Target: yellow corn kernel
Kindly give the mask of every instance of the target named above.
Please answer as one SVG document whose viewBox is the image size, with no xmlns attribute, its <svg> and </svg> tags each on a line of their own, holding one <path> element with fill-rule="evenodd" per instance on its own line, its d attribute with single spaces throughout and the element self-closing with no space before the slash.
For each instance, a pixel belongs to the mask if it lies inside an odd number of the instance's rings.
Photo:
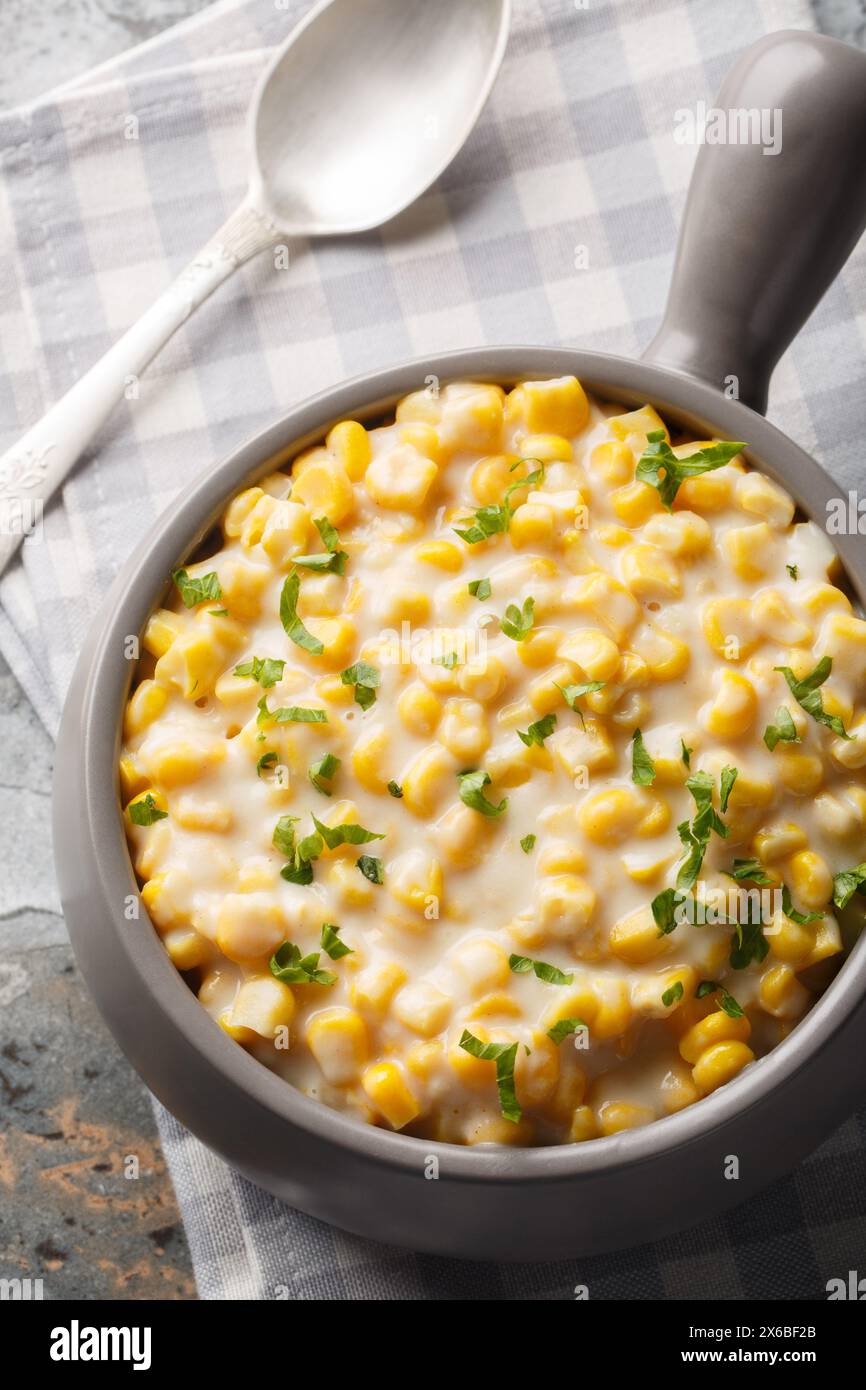
<svg viewBox="0 0 866 1390">
<path fill-rule="evenodd" d="M 764 864 L 773 864 L 807 847 L 807 837 L 802 828 L 792 822 L 787 822 L 762 828 L 755 836 L 751 846 L 753 854 Z"/>
<path fill-rule="evenodd" d="M 357 482 L 363 477 L 371 458 L 370 440 L 366 430 L 360 423 L 352 420 L 346 420 L 335 425 L 329 433 L 326 440 L 327 447 L 343 466 L 351 482 Z"/>
<path fill-rule="evenodd" d="M 648 1106 L 626 1101 L 608 1101 L 600 1106 L 598 1116 L 599 1128 L 603 1136 L 613 1135 L 629 1129 L 641 1127 L 652 1122 L 656 1117 L 655 1112 Z"/>
<path fill-rule="evenodd" d="M 465 764 L 479 761 L 490 745 L 490 734 L 487 723 L 487 717 L 483 706 L 474 700 L 454 698 L 446 702 L 437 735 L 442 743 L 454 757 Z"/>
<path fill-rule="evenodd" d="M 651 681 L 664 682 L 677 679 L 687 670 L 690 663 L 690 648 L 686 643 L 667 630 L 653 623 L 647 623 L 633 636 L 632 643 L 634 649 L 646 664 Z"/>
<path fill-rule="evenodd" d="M 825 916 L 816 925 L 815 939 L 812 951 L 802 964 L 802 968 L 807 968 L 840 953 L 843 948 L 840 929 L 835 917 Z"/>
<path fill-rule="evenodd" d="M 315 683 L 316 694 L 320 700 L 339 705 L 347 706 L 354 704 L 354 688 L 349 684 L 344 683 L 337 673 L 323 677 Z"/>
<path fill-rule="evenodd" d="M 663 1108 L 667 1114 L 675 1113 L 700 1099 L 700 1093 L 693 1080 L 690 1071 L 683 1067 L 675 1065 L 665 1075 L 661 1084 L 661 1095 Z"/>
<path fill-rule="evenodd" d="M 130 738 L 142 732 L 162 713 L 168 698 L 168 691 L 152 679 L 146 679 L 139 684 L 127 704 L 124 716 L 124 733 L 126 738 Z"/>
<path fill-rule="evenodd" d="M 523 665 L 533 668 L 549 665 L 556 653 L 557 648 L 563 639 L 563 632 L 561 628 L 546 626 L 533 629 L 525 640 L 517 644 L 517 654 Z"/>
<path fill-rule="evenodd" d="M 491 1062 L 474 1056 L 460 1047 L 456 1037 L 448 1048 L 447 1061 L 460 1083 L 475 1089 L 487 1088 L 495 1079 L 495 1068 Z M 471 1030 L 479 1040 L 485 1043 L 492 1040 L 503 1041 L 508 1040 L 505 1035 L 491 1039 L 490 1034 L 485 1026 L 480 1023 Z"/>
<path fill-rule="evenodd" d="M 624 645 L 629 634 L 640 619 L 641 610 L 637 601 L 627 588 L 609 575 L 601 573 L 592 573 L 581 576 L 568 584 L 563 594 L 564 606 L 579 613 L 588 613 L 607 629 L 620 647 Z"/>
<path fill-rule="evenodd" d="M 326 517 L 334 526 L 338 526 L 348 518 L 355 506 L 355 492 L 351 479 L 342 463 L 326 458 L 304 469 L 299 477 L 293 472 L 292 500 L 305 504 L 312 518 Z M 366 479 L 369 488 L 369 468 Z"/>
<path fill-rule="evenodd" d="M 387 509 L 417 512 L 424 506 L 429 492 L 438 474 L 437 465 L 411 445 L 405 444 L 395 447 L 373 459 L 366 471 L 364 482 L 370 498 L 378 505 Z"/>
<path fill-rule="evenodd" d="M 577 1107 L 574 1112 L 569 1133 L 570 1142 L 583 1142 L 598 1137 L 598 1125 L 593 1111 L 590 1106 L 584 1104 Z"/>
<path fill-rule="evenodd" d="M 147 784 L 147 777 L 131 755 L 126 754 L 119 761 L 119 777 L 123 800 L 127 801 L 134 797 L 138 792 L 143 791 Z"/>
<path fill-rule="evenodd" d="M 510 972 L 507 954 L 499 943 L 487 937 L 471 937 L 456 948 L 449 958 L 475 996 L 504 987 L 510 979 Z"/>
<path fill-rule="evenodd" d="M 815 943 L 815 934 L 812 927 L 797 924 L 780 911 L 774 915 L 772 922 L 765 928 L 765 936 L 769 944 L 771 953 L 779 960 L 794 964 L 804 961 L 811 952 Z"/>
<path fill-rule="evenodd" d="M 336 574 L 313 574 L 306 577 L 300 590 L 297 608 L 302 617 L 313 616 L 333 616 L 338 614 L 345 608 L 345 581 Z"/>
<path fill-rule="evenodd" d="M 142 639 L 142 644 L 147 651 L 158 658 L 164 655 L 183 628 L 184 624 L 183 618 L 178 614 L 166 609 L 159 609 L 149 617 Z"/>
<path fill-rule="evenodd" d="M 579 381 L 573 375 L 544 381 L 528 381 L 521 384 L 523 416 L 529 434 L 555 434 L 571 438 L 582 430 L 589 419 L 589 402 Z"/>
<path fill-rule="evenodd" d="M 194 743 L 179 741 L 175 743 L 167 743 L 151 750 L 148 754 L 147 763 L 154 780 L 164 788 L 169 789 L 197 780 L 225 758 L 226 743 L 214 741 Z"/>
<path fill-rule="evenodd" d="M 382 620 L 386 623 L 394 625 L 406 622 L 412 625 L 422 625 L 428 620 L 431 610 L 431 602 L 429 596 L 421 590 L 406 586 L 397 588 L 392 592 L 386 595 L 380 609 Z"/>
<path fill-rule="evenodd" d="M 722 1010 L 715 1010 L 691 1026 L 681 1037 L 679 1043 L 679 1051 L 685 1061 L 694 1065 L 705 1051 L 723 1041 L 733 1040 L 744 1043 L 750 1038 L 751 1026 L 748 1018 L 744 1015 L 732 1018 Z"/>
<path fill-rule="evenodd" d="M 768 525 L 764 522 L 741 528 L 733 528 L 725 532 L 721 540 L 721 550 L 734 573 L 740 578 L 746 581 L 758 580 L 764 576 L 772 562 L 772 547 L 773 533 Z"/>
<path fill-rule="evenodd" d="M 227 538 L 236 538 L 240 536 L 250 514 L 265 495 L 261 487 L 255 486 L 242 492 L 232 500 L 227 509 L 223 521 L 223 529 Z"/>
<path fill-rule="evenodd" d="M 662 512 L 650 518 L 644 530 L 646 540 L 678 558 L 692 558 L 705 552 L 709 547 L 712 535 L 709 525 L 703 517 L 687 510 L 672 513 Z"/>
<path fill-rule="evenodd" d="M 413 1042 L 406 1051 L 404 1060 L 408 1072 L 422 1082 L 429 1082 L 437 1072 L 441 1069 L 445 1056 L 444 1046 L 440 1041 L 428 1041 Z"/>
<path fill-rule="evenodd" d="M 519 455 L 511 454 L 498 454 L 482 458 L 475 466 L 470 477 L 470 487 L 474 498 L 480 505 L 493 505 L 501 502 L 507 488 L 511 486 L 532 471 L 530 467 L 523 463 Z M 528 489 L 517 489 L 510 495 L 509 504 L 513 507 L 525 501 Z"/>
<path fill-rule="evenodd" d="M 696 1086 L 704 1096 L 733 1079 L 746 1066 L 754 1060 L 754 1052 L 742 1041 L 722 1041 L 715 1044 L 702 1053 L 693 1067 L 692 1074 Z"/>
<path fill-rule="evenodd" d="M 356 975 L 349 988 L 350 1001 L 354 1007 L 377 1018 L 383 1018 L 393 997 L 408 978 L 405 969 L 395 961 L 387 961 L 368 966 Z"/>
<path fill-rule="evenodd" d="M 200 611 L 196 617 L 194 627 L 176 638 L 169 650 L 157 661 L 155 675 L 158 681 L 176 686 L 187 699 L 197 700 L 210 693 L 216 680 L 225 670 L 233 654 L 244 644 L 246 637 L 244 629 L 229 617 L 209 611 Z"/>
<path fill-rule="evenodd" d="M 636 597 L 650 599 L 679 598 L 683 592 L 680 570 L 675 560 L 662 549 L 654 545 L 638 543 L 630 546 L 624 550 L 621 559 L 621 573 L 624 582 Z"/>
<path fill-rule="evenodd" d="M 512 934 L 524 945 L 538 945 L 550 940 L 563 940 L 572 941 L 590 924 L 597 905 L 597 895 L 589 883 L 576 874 L 566 873 L 541 877 L 535 884 L 533 912 L 524 917 L 515 918 L 511 925 Z"/>
<path fill-rule="evenodd" d="M 426 457 L 439 464 L 444 460 L 445 451 L 438 433 L 431 423 L 415 422 L 402 425 L 399 431 L 400 443 L 410 445 Z"/>
<path fill-rule="evenodd" d="M 442 408 L 440 395 L 427 387 L 407 395 L 399 401 L 395 410 L 395 418 L 398 423 L 410 423 L 419 422 L 436 425 L 441 418 Z"/>
<path fill-rule="evenodd" d="M 468 696 L 482 703 L 489 703 L 498 697 L 504 688 L 507 678 L 506 670 L 501 660 L 492 654 L 475 658 L 460 669 L 458 680 L 461 691 Z M 518 654 L 522 649 L 526 643 L 520 643 L 518 647 Z"/>
<path fill-rule="evenodd" d="M 388 779 L 384 763 L 391 739 L 386 726 L 380 725 L 371 728 L 361 735 L 354 746 L 351 759 L 353 772 L 358 780 L 367 790 L 379 794 L 386 794 Z"/>
<path fill-rule="evenodd" d="M 730 506 L 733 486 L 733 475 L 728 464 L 726 468 L 695 477 L 685 479 L 680 486 L 673 504 L 675 510 L 688 510 L 700 513 L 715 513 Z M 674 451 L 682 458 L 681 448 L 686 454 L 695 452 L 695 443 L 685 446 L 677 446 Z"/>
<path fill-rule="evenodd" d="M 652 406 L 648 404 L 635 410 L 619 415 L 609 417 L 607 421 L 608 428 L 615 439 L 626 442 L 634 453 L 642 454 L 646 447 L 648 434 L 658 430 L 662 431 L 666 440 L 670 438 L 666 425 Z"/>
<path fill-rule="evenodd" d="M 186 829 L 197 831 L 208 831 L 214 833 L 227 833 L 233 826 L 233 814 L 230 804 L 216 800 L 207 800 L 187 795 L 179 798 L 173 810 L 173 816 L 176 823 Z"/>
<path fill-rule="evenodd" d="M 443 877 L 440 862 L 419 846 L 405 851 L 389 863 L 386 879 L 388 890 L 393 897 L 405 905 L 420 913 L 438 916 L 438 906 L 443 890 Z"/>
<path fill-rule="evenodd" d="M 794 896 L 800 899 L 808 910 L 818 910 L 825 907 L 830 900 L 833 890 L 833 875 L 825 859 L 817 852 L 807 849 L 794 854 L 787 862 L 785 875 L 790 884 Z"/>
<path fill-rule="evenodd" d="M 350 858 L 337 858 L 329 867 L 327 875 L 328 883 L 341 904 L 350 907 L 367 907 L 374 901 L 375 890 L 372 884 L 359 872 Z"/>
<path fill-rule="evenodd" d="M 437 847 L 450 864 L 461 868 L 470 867 L 479 862 L 491 837 L 492 827 L 478 813 L 462 803 L 458 803 L 449 808 L 436 823 L 434 836 Z"/>
<path fill-rule="evenodd" d="M 530 683 L 526 692 L 531 707 L 538 714 L 546 714 L 563 706 L 563 699 L 561 689 L 574 681 L 575 675 L 573 667 L 568 664 L 561 662 L 550 668 L 543 674 Z"/>
<path fill-rule="evenodd" d="M 409 732 L 421 737 L 428 737 L 435 731 L 442 713 L 442 704 L 435 694 L 419 681 L 415 681 L 403 690 L 397 700 L 397 713 L 404 726 Z"/>
<path fill-rule="evenodd" d="M 595 628 L 585 628 L 574 631 L 559 644 L 555 653 L 559 658 L 576 666 L 588 681 L 609 681 L 617 671 L 621 662 L 621 652 L 616 643 L 604 633 Z"/>
<path fill-rule="evenodd" d="M 783 786 L 792 793 L 803 796 L 813 796 L 820 788 L 824 779 L 824 766 L 820 756 L 779 744 L 774 753 L 777 774 Z"/>
<path fill-rule="evenodd" d="M 207 944 L 203 937 L 191 927 L 176 927 L 168 930 L 162 937 L 163 944 L 172 962 L 179 971 L 186 971 L 195 969 L 204 963 L 207 955 Z"/>
<path fill-rule="evenodd" d="M 311 534 L 311 518 L 308 509 L 297 501 L 284 499 L 279 501 L 270 513 L 261 534 L 261 545 L 272 564 L 280 568 L 286 567 L 293 557 L 305 553 Z"/>
<path fill-rule="evenodd" d="M 488 752 L 485 759 L 485 767 L 497 787 L 507 789 L 522 785 L 527 782 L 535 771 L 551 771 L 553 767 L 552 756 L 546 747 L 536 745 L 526 746 L 516 735 L 493 746 Z M 530 710 L 526 723 L 532 722 L 532 714 Z"/>
<path fill-rule="evenodd" d="M 752 612 L 752 605 L 745 599 L 721 598 L 712 600 L 704 605 L 701 616 L 703 634 L 711 649 L 726 660 L 740 661 L 750 656 L 760 643 L 760 636 L 755 628 Z"/>
<path fill-rule="evenodd" d="M 445 1027 L 453 1009 L 453 999 L 427 981 L 420 980 L 405 986 L 395 998 L 392 1008 L 393 1015 L 407 1028 L 423 1037 L 430 1038 Z"/>
<path fill-rule="evenodd" d="M 260 543 L 268 520 L 279 505 L 276 499 L 262 491 L 261 495 L 247 515 L 240 529 L 240 539 L 243 547 L 249 550 Z"/>
<path fill-rule="evenodd" d="M 633 538 L 631 530 L 615 525 L 603 525 L 594 527 L 594 536 L 597 541 L 611 548 L 621 548 L 630 544 Z"/>
<path fill-rule="evenodd" d="M 220 579 L 223 603 L 230 608 L 233 617 L 245 621 L 256 619 L 261 611 L 263 593 L 272 578 L 270 567 L 251 564 L 243 560 L 228 559 L 221 564 Z"/>
<path fill-rule="evenodd" d="M 394 1062 L 378 1062 L 367 1068 L 362 1075 L 362 1086 L 369 1100 L 394 1129 L 402 1129 L 420 1114 L 420 1107 L 408 1085 L 400 1067 Z"/>
<path fill-rule="evenodd" d="M 519 1049 L 515 1062 L 515 1083 L 518 1100 L 524 1106 L 541 1105 L 549 1101 L 559 1079 L 560 1068 L 559 1049 L 543 1030 L 534 1029 L 531 1035 L 528 1055 L 525 1048 Z"/>
<path fill-rule="evenodd" d="M 579 828 L 593 842 L 602 845 L 613 845 L 635 833 L 641 833 L 641 825 L 647 818 L 652 817 L 657 806 L 662 804 L 640 792 L 637 788 L 608 788 L 588 795 L 579 808 L 577 819 Z"/>
<path fill-rule="evenodd" d="M 725 669 L 719 672 L 716 698 L 701 712 L 701 721 L 708 732 L 718 737 L 737 737 L 748 731 L 754 722 L 758 707 L 758 701 L 754 686 L 748 679 L 737 671 Z"/>
<path fill-rule="evenodd" d="M 218 1025 L 232 1040 L 245 1047 L 250 1047 L 258 1041 L 258 1036 L 251 1030 L 244 1027 L 234 1025 L 231 1021 L 231 1009 L 224 1009 L 217 1018 Z"/>
<path fill-rule="evenodd" d="M 447 790 L 455 786 L 455 763 L 453 757 L 440 744 L 431 744 L 417 753 L 398 780 L 404 791 L 403 803 L 413 814 L 423 817 L 430 816 Z"/>
<path fill-rule="evenodd" d="M 278 906 L 268 901 L 266 893 L 227 894 L 221 899 L 216 921 L 216 942 L 220 949 L 229 959 L 240 964 L 270 956 L 287 937 L 286 924 Z"/>
<path fill-rule="evenodd" d="M 631 990 L 631 1002 L 636 1012 L 647 1017 L 665 1019 L 684 1009 L 694 995 L 699 977 L 693 966 L 684 965 L 657 975 L 644 976 L 635 982 Z"/>
<path fill-rule="evenodd" d="M 656 489 L 640 481 L 634 481 L 615 489 L 610 495 L 610 503 L 616 515 L 623 524 L 632 528 L 644 525 L 653 516 L 663 511 L 663 505 Z"/>
<path fill-rule="evenodd" d="M 491 453 L 501 448 L 504 416 L 504 393 L 500 387 L 477 383 L 456 383 L 445 388 L 442 424 L 440 430 L 443 447 L 448 453 L 468 449 L 477 453 Z"/>
<path fill-rule="evenodd" d="M 291 479 L 288 473 L 278 470 L 261 479 L 259 485 L 263 492 L 278 500 L 285 499 L 289 495 L 291 488 Z"/>
<path fill-rule="evenodd" d="M 615 922 L 609 932 L 609 949 L 614 956 L 633 965 L 643 965 L 667 951 L 672 944 L 669 936 L 661 934 L 649 907 L 642 907 Z"/>
<path fill-rule="evenodd" d="M 762 977 L 759 992 L 759 996 L 762 1008 L 775 1017 L 788 1020 L 796 1020 L 807 1010 L 812 997 L 810 993 L 800 982 L 789 964 L 781 964 L 770 968 Z"/>
<path fill-rule="evenodd" d="M 819 583 L 804 590 L 801 595 L 798 589 L 798 597 L 802 606 L 810 616 L 818 620 L 830 612 L 851 613 L 852 609 L 850 601 L 844 593 L 834 585 L 827 583 Z"/>
<path fill-rule="evenodd" d="M 260 1036 L 273 1039 L 279 1030 L 290 1025 L 294 1016 L 295 1004 L 291 988 L 271 975 L 246 980 L 239 989 L 231 1010 L 230 1020 L 233 1026 L 249 1029 Z"/>
<path fill-rule="evenodd" d="M 734 487 L 735 503 L 745 511 L 755 514 L 777 529 L 785 529 L 791 524 L 794 514 L 794 502 L 787 492 L 760 473 L 752 472 L 744 474 L 736 480 Z"/>
<path fill-rule="evenodd" d="M 632 451 L 626 444 L 616 441 L 609 441 L 597 445 L 592 451 L 590 457 L 590 465 L 610 487 L 618 487 L 634 480 L 635 460 Z"/>
<path fill-rule="evenodd" d="M 521 441 L 522 454 L 524 458 L 546 464 L 556 462 L 570 462 L 573 458 L 573 450 L 570 441 L 561 435 L 553 434 L 526 434 Z"/>
<path fill-rule="evenodd" d="M 821 632 L 821 652 L 832 658 L 834 672 L 847 676 L 850 680 L 860 682 L 866 675 L 866 621 L 847 613 L 833 613 L 826 619 Z"/>
<path fill-rule="evenodd" d="M 587 785 L 587 774 L 614 770 L 617 760 L 616 751 L 604 725 L 598 719 L 586 719 L 583 727 L 571 726 L 557 730 L 549 741 L 549 746 L 565 771 L 576 783 Z"/>
<path fill-rule="evenodd" d="M 357 642 L 357 630 L 351 618 L 344 616 L 337 617 L 311 617 L 305 624 L 310 634 L 322 643 L 323 650 L 313 658 L 333 668 L 343 668 L 350 664 Z"/>
<path fill-rule="evenodd" d="M 306 1028 L 306 1042 L 326 1080 L 334 1086 L 350 1085 L 356 1081 L 368 1058 L 369 1046 L 367 1027 L 361 1015 L 354 1010 L 338 1006 L 318 1011 L 311 1016 Z"/>
<path fill-rule="evenodd" d="M 415 550 L 414 557 L 419 562 L 431 565 L 447 572 L 457 573 L 463 568 L 463 556 L 457 546 L 448 541 L 431 541 L 418 546 Z"/>
<path fill-rule="evenodd" d="M 554 534 L 554 514 L 550 507 L 539 503 L 527 502 L 513 515 L 508 534 L 512 544 L 517 550 L 530 546 L 548 546 L 552 543 Z"/>
<path fill-rule="evenodd" d="M 752 609 L 756 626 L 763 635 L 780 644 L 795 646 L 813 641 L 813 630 L 796 617 L 788 602 L 778 589 L 764 589 L 756 596 L 753 602 Z"/>
</svg>

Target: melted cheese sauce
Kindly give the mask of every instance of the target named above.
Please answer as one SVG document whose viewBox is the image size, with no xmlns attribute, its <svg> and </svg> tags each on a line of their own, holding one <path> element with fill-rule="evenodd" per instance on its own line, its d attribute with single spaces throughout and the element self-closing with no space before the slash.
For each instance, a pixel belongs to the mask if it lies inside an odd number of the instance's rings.
<svg viewBox="0 0 866 1390">
<path fill-rule="evenodd" d="M 292 466 L 235 497 L 223 517 L 223 547 L 188 570 L 187 580 L 214 579 L 152 615 L 126 720 L 121 772 L 129 841 L 149 916 L 208 1011 L 233 1038 L 306 1094 L 367 1121 L 453 1142 L 552 1143 L 584 1140 L 650 1121 L 698 1100 L 779 1042 L 826 984 L 843 944 L 832 905 L 833 875 L 863 859 L 866 629 L 834 582 L 835 554 L 816 525 L 795 521 L 792 499 L 739 458 L 681 484 L 670 512 L 635 470 L 651 432 L 665 427 L 651 407 L 627 413 L 588 399 L 575 378 L 500 388 L 463 382 L 401 401 L 394 423 L 370 431 L 346 421 Z M 686 778 L 708 774 L 724 833 L 710 830 L 696 890 L 729 917 L 755 881 L 726 878 L 736 859 L 757 859 L 765 879 L 765 927 L 743 961 L 729 922 L 679 923 L 663 935 L 655 919 L 686 858 L 677 827 L 699 813 Z M 313 815 L 327 827 L 357 825 L 383 839 L 318 847 L 308 884 L 286 881 L 300 843 L 315 832 Z M 824 713 L 842 721 L 847 740 L 800 707 L 777 665 L 803 679 L 827 656 L 832 670 L 820 687 Z M 296 574 L 303 646 L 286 630 L 285 589 Z M 340 547 L 345 571 L 320 573 L 293 560 Z M 636 728 L 652 764 L 647 786 L 633 780 Z M 762 737 L 782 705 L 787 734 L 771 751 Z M 299 976 L 278 978 L 269 963 L 282 946 L 279 961 L 306 959 Z M 460 778 L 469 769 L 488 773 L 480 804 Z M 350 952 L 331 959 L 321 946 L 326 923 Z M 374 670 L 367 698 L 349 668 L 361 661 Z M 467 1050 L 471 1048 L 518 1046 L 499 1063 Z M 738 770 L 723 814 L 722 769 Z M 246 676 L 254 657 L 285 664 Z M 297 710 L 322 710 L 321 722 L 298 722 Z M 470 527 L 501 527 L 475 544 Z M 690 455 L 701 445 L 679 440 L 674 453 Z M 328 753 L 327 776 L 309 777 Z"/>
</svg>

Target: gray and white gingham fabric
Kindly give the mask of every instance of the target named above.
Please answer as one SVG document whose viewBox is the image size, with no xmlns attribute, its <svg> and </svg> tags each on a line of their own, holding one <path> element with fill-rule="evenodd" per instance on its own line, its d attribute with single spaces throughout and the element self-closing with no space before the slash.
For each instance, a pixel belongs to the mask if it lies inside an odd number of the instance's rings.
<svg viewBox="0 0 866 1390">
<path fill-rule="evenodd" d="M 348 375 L 445 349 L 487 342 L 568 343 L 633 355 L 648 341 L 661 314 L 694 148 L 674 143 L 674 112 L 712 96 L 741 49 L 769 30 L 812 24 L 805 0 L 564 0 L 516 0 L 512 39 L 500 79 L 475 134 L 435 188 L 387 228 L 350 240 L 293 245 L 289 272 L 264 257 L 246 267 L 182 330 L 143 379 L 139 398 L 124 403 L 45 516 L 44 531 L 0 581 L 0 648 L 53 734 L 78 648 L 101 597 L 128 550 L 199 471 L 302 398 Z M 244 108 L 268 53 L 308 7 L 308 0 L 250 0 L 216 6 L 170 33 L 60 89 L 32 108 L 0 115 L 0 452 L 66 390 L 179 270 L 238 202 L 245 185 Z M 861 1266 L 866 1239 L 866 1116 L 854 1117 L 795 1174 L 726 1217 L 654 1246 L 558 1265 L 482 1266 L 414 1255 L 350 1237 L 285 1208 L 233 1173 L 160 1110 L 160 1127 L 189 1238 L 203 1298 L 570 1299 L 576 1284 L 588 1283 L 591 1298 L 822 1298 L 826 1280 Z M 844 487 L 855 485 L 866 431 L 866 253 L 861 246 L 780 365 L 768 415 L 830 469 Z"/>
</svg>

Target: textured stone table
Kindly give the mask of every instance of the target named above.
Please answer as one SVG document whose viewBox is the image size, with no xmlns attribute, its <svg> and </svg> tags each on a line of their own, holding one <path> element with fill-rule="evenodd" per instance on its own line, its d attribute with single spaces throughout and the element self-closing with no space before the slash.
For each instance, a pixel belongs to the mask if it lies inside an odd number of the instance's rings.
<svg viewBox="0 0 866 1390">
<path fill-rule="evenodd" d="M 0 658 L 0 991 L 0 1276 L 42 1277 L 46 1298 L 195 1298 L 188 1251 L 157 1139 L 148 1096 L 101 1023 L 76 972 L 59 909 L 52 867 L 49 814 L 52 747 L 26 699 Z M 204 7 L 201 0 L 81 0 L 2 0 L 0 7 L 0 108 L 26 101 Z M 862 45 L 866 39 L 865 0 L 813 0 L 821 29 Z"/>
</svg>

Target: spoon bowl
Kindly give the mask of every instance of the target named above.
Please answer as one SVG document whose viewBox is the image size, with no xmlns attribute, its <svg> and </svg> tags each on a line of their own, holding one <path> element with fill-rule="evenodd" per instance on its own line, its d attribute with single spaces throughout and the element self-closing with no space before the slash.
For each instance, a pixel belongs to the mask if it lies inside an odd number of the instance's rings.
<svg viewBox="0 0 866 1390">
<path fill-rule="evenodd" d="M 512 0 L 380 0 L 326 0 L 309 14 L 263 75 L 251 107 L 253 161 L 250 200 L 286 233 L 301 235 L 347 234 L 367 230 L 391 219 L 422 194 L 457 154 L 474 126 L 495 79 L 507 41 Z"/>
</svg>

